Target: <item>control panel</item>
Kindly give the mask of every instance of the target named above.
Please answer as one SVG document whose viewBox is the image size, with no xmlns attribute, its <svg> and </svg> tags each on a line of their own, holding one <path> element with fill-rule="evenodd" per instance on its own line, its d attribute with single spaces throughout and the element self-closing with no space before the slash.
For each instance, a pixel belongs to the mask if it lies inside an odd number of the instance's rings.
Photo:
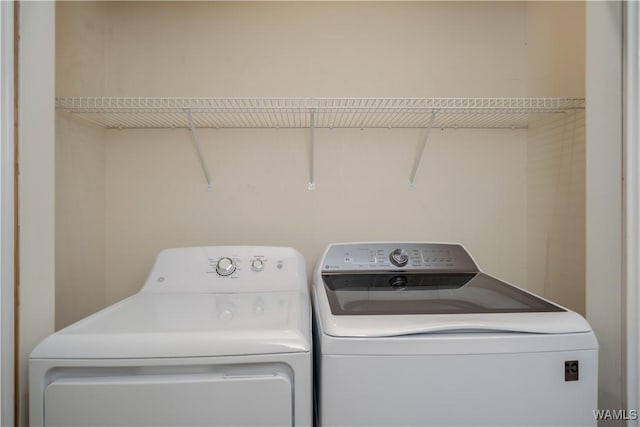
<svg viewBox="0 0 640 427">
<path fill-rule="evenodd" d="M 306 283 L 306 270 L 303 256 L 292 248 L 248 246 L 220 246 L 218 247 L 199 247 L 168 249 L 161 252 L 143 289 L 145 291 L 166 293 L 171 292 L 241 293 L 250 292 L 280 291 L 304 288 Z"/>
<path fill-rule="evenodd" d="M 479 271 L 477 266 L 467 251 L 460 244 L 438 243 L 398 243 L 355 243 L 335 244 L 330 246 L 326 253 L 321 266 L 322 272 L 373 271 L 439 271 L 462 272 L 475 272 Z"/>
<path fill-rule="evenodd" d="M 264 271 L 265 267 L 269 262 L 268 258 L 263 255 L 255 255 L 247 259 L 243 259 L 237 256 L 229 255 L 230 256 L 225 256 L 209 258 L 209 266 L 215 268 L 215 272 L 220 276 L 225 277 L 238 277 L 234 273 L 243 271 L 246 268 L 257 273 Z M 278 260 L 276 264 L 275 268 L 282 269 L 284 262 L 283 260 Z"/>
</svg>

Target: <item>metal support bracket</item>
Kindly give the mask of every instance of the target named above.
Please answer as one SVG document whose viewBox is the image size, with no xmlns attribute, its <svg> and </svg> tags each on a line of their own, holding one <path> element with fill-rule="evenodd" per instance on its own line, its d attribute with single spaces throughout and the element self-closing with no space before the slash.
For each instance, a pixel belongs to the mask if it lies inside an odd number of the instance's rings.
<svg viewBox="0 0 640 427">
<path fill-rule="evenodd" d="M 315 110 L 311 109 L 310 112 L 309 143 L 309 177 L 308 190 L 315 190 L 314 171 L 314 157 L 315 147 L 314 143 L 315 125 Z"/>
<path fill-rule="evenodd" d="M 415 177 L 419 166 L 421 162 L 426 144 L 428 140 L 435 116 L 435 111 L 431 111 L 430 117 L 422 139 L 419 143 L 418 147 L 411 172 L 409 178 L 409 189 L 412 190 L 415 188 Z"/>
<path fill-rule="evenodd" d="M 186 113 L 193 144 L 198 156 L 202 170 L 206 180 L 208 187 L 208 191 L 212 191 L 212 186 L 210 176 L 207 165 L 202 152 L 202 148 L 197 137 L 195 128 L 192 117 L 191 110 L 186 110 Z"/>
</svg>

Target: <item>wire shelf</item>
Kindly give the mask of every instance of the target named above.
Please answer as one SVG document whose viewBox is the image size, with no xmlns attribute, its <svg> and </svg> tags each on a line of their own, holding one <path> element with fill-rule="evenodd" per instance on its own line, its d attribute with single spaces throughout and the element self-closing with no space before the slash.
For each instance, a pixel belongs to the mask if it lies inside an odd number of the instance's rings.
<svg viewBox="0 0 640 427">
<path fill-rule="evenodd" d="M 190 128 L 189 113 L 196 128 L 423 128 L 431 126 L 437 128 L 527 128 L 530 115 L 564 113 L 570 110 L 584 109 L 584 99 L 572 98 L 240 98 L 168 97 L 64 97 L 56 99 L 56 109 L 70 112 L 102 127 L 127 129 L 138 128 Z"/>
</svg>

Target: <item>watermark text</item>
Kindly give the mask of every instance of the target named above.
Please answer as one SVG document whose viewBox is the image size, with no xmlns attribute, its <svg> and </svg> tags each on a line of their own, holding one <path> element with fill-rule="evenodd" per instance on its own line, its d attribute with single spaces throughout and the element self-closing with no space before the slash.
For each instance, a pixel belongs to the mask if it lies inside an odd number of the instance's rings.
<svg viewBox="0 0 640 427">
<path fill-rule="evenodd" d="M 599 421 L 602 420 L 623 420 L 627 421 L 632 420 L 639 420 L 639 415 L 638 410 L 634 409 L 594 409 L 593 412 L 594 418 Z"/>
</svg>

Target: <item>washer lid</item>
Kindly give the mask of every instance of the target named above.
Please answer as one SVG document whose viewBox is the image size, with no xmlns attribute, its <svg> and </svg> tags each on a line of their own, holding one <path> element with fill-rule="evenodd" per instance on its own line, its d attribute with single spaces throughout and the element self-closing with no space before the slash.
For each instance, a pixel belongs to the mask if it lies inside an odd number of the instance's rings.
<svg viewBox="0 0 640 427">
<path fill-rule="evenodd" d="M 196 357 L 307 352 L 310 348 L 309 302 L 307 292 L 267 292 L 248 294 L 165 294 L 139 293 L 78 322 L 50 336 L 38 345 L 31 354 L 30 358 L 139 358 Z"/>
<path fill-rule="evenodd" d="M 334 243 L 327 248 L 314 277 L 314 296 L 319 317 L 320 329 L 326 334 L 338 337 L 388 337 L 439 332 L 510 332 L 554 334 L 559 333 L 591 332 L 590 326 L 580 315 L 521 289 L 482 273 L 470 255 L 461 245 L 452 243 L 405 242 Z"/>
<path fill-rule="evenodd" d="M 451 332 L 490 331 L 537 333 L 570 333 L 591 331 L 589 325 L 580 315 L 483 273 L 377 273 L 373 274 L 325 274 L 316 278 L 315 295 L 323 331 L 331 336 L 372 337 L 395 336 L 446 331 Z"/>
<path fill-rule="evenodd" d="M 366 274 L 326 274 L 322 276 L 332 313 L 338 315 L 442 314 L 508 313 L 545 312 L 567 311 L 558 306 L 483 273 L 388 273 Z"/>
</svg>

